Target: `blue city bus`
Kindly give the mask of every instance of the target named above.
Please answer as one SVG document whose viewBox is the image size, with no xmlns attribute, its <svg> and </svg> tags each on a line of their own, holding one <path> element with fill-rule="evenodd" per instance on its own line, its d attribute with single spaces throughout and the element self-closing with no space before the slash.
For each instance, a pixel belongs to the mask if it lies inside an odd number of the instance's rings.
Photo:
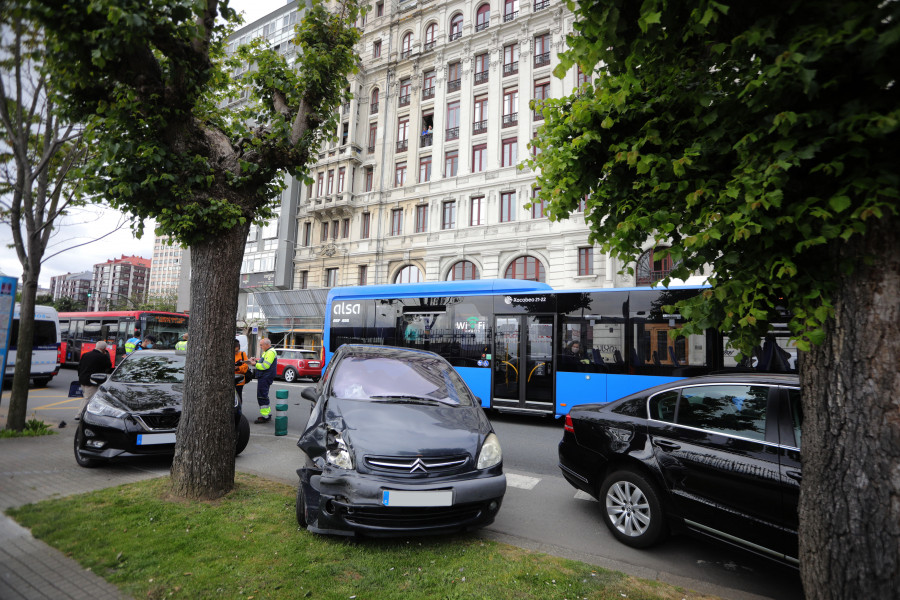
<svg viewBox="0 0 900 600">
<path fill-rule="evenodd" d="M 714 330 L 672 339 L 668 331 L 682 327 L 684 320 L 680 314 L 666 312 L 664 307 L 700 293 L 705 286 L 684 286 L 665 288 L 613 288 L 557 291 L 544 283 L 497 279 L 332 288 L 327 298 L 324 331 L 325 363 L 343 343 L 366 343 L 431 350 L 445 357 L 458 371 L 486 409 L 562 417 L 575 405 L 591 402 L 607 402 L 665 382 L 725 370 L 758 370 L 784 372 L 795 370 L 795 355 L 790 352 L 788 328 L 776 328 L 756 354 L 739 362 L 727 339 Z"/>
</svg>

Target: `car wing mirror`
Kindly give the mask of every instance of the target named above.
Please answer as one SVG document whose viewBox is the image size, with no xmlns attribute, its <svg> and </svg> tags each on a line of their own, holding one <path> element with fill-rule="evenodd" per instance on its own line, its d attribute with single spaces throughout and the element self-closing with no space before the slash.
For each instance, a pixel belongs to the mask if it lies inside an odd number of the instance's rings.
<svg viewBox="0 0 900 600">
<path fill-rule="evenodd" d="M 108 374 L 99 373 L 90 375 L 90 380 L 98 385 L 104 383 L 108 378 Z"/>
<path fill-rule="evenodd" d="M 317 402 L 317 397 L 315 389 L 311 387 L 307 387 L 302 389 L 301 393 L 301 397 L 312 402 Z"/>
</svg>

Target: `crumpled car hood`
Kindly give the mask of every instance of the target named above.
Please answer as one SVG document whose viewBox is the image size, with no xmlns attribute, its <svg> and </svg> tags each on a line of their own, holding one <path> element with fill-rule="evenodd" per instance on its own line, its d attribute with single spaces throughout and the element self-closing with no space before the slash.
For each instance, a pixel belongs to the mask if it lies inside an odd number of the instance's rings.
<svg viewBox="0 0 900 600">
<path fill-rule="evenodd" d="M 138 412 L 158 410 L 169 408 L 181 409 L 183 390 L 183 384 L 106 384 L 98 393 L 103 392 L 129 410 Z"/>
<path fill-rule="evenodd" d="M 338 412 L 346 428 L 343 435 L 358 458 L 365 454 L 402 456 L 407 455 L 440 455 L 468 453 L 477 458 L 480 442 L 490 431 L 490 424 L 478 417 L 480 412 L 476 407 L 443 406 L 348 400 L 332 400 L 333 417 Z M 329 418 L 329 423 L 338 424 L 333 420 Z"/>
</svg>

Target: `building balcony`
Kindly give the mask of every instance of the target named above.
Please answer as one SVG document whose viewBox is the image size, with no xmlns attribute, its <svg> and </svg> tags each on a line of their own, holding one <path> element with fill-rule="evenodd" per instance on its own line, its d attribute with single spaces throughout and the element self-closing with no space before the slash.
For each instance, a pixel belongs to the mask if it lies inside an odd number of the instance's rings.
<svg viewBox="0 0 900 600">
<path fill-rule="evenodd" d="M 411 95 L 407 93 L 407 94 L 399 96 L 399 106 L 401 107 L 408 106 L 410 103 L 410 99 Z"/>
<path fill-rule="evenodd" d="M 404 50 L 406 51 L 401 51 L 399 56 L 401 61 L 409 58 L 412 54 L 412 50 Z"/>
<path fill-rule="evenodd" d="M 550 52 L 546 52 L 541 54 L 535 55 L 534 60 L 534 66 L 535 68 L 551 64 L 550 63 Z"/>
<path fill-rule="evenodd" d="M 423 45 L 423 51 L 428 51 L 432 50 L 435 46 L 436 42 L 435 41 L 431 41 L 429 42 L 425 42 Z"/>
<path fill-rule="evenodd" d="M 479 121 L 473 123 L 473 134 L 479 134 L 487 132 L 488 126 L 488 120 L 483 120 Z"/>
<path fill-rule="evenodd" d="M 484 83 L 488 81 L 489 77 L 489 70 L 484 70 L 486 71 L 476 72 L 474 76 L 474 84 L 476 85 Z"/>
<path fill-rule="evenodd" d="M 422 99 L 425 100 L 434 98 L 435 94 L 435 87 L 431 86 L 423 89 L 422 94 Z"/>
<path fill-rule="evenodd" d="M 549 7 L 550 3 L 550 0 L 536 0 L 534 3 L 534 7 L 533 9 L 535 12 Z"/>
<path fill-rule="evenodd" d="M 448 81 L 447 88 L 448 93 L 451 92 L 457 91 L 461 89 L 461 80 L 460 78 L 450 81 Z"/>
<path fill-rule="evenodd" d="M 505 128 L 517 125 L 518 123 L 518 113 L 512 113 L 505 115 L 503 115 L 502 120 L 502 127 Z"/>
<path fill-rule="evenodd" d="M 461 38 L 462 36 L 462 32 L 460 31 L 456 31 L 458 32 L 453 32 L 449 34 L 448 39 L 451 43 L 452 42 Z"/>
<path fill-rule="evenodd" d="M 449 128 L 446 130 L 446 134 L 445 138 L 447 141 L 459 139 L 459 127 L 455 127 L 453 128 Z"/>
<path fill-rule="evenodd" d="M 518 15 L 518 11 L 514 11 L 512 12 L 506 13 L 503 18 L 503 22 L 508 22 L 514 20 Z"/>
<path fill-rule="evenodd" d="M 380 103 L 376 102 L 370 105 L 370 114 L 378 114 L 379 104 Z"/>
<path fill-rule="evenodd" d="M 518 61 L 508 64 L 504 64 L 503 69 L 503 76 L 507 76 L 519 73 L 519 65 Z"/>
<path fill-rule="evenodd" d="M 421 136 L 421 142 L 420 147 L 428 147 L 432 146 L 433 142 L 433 134 L 426 134 Z"/>
<path fill-rule="evenodd" d="M 396 144 L 396 151 L 399 152 L 404 152 L 408 150 L 408 140 L 399 140 Z"/>
<path fill-rule="evenodd" d="M 489 21 L 484 21 L 486 22 L 479 23 L 475 25 L 475 32 L 479 32 L 484 30 L 488 28 L 489 26 Z"/>
</svg>

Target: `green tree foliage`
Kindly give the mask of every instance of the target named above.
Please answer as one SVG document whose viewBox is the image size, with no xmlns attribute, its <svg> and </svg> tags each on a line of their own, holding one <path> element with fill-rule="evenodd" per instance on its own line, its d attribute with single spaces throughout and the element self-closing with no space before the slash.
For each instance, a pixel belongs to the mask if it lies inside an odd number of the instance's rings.
<svg viewBox="0 0 900 600">
<path fill-rule="evenodd" d="M 358 65 L 353 46 L 360 37 L 355 23 L 360 15 L 357 0 L 340 0 L 329 7 L 317 0 L 308 5 L 293 41 L 300 50 L 295 64 L 257 42 L 227 58 L 225 40 L 236 16 L 223 0 L 46 0 L 32 5 L 47 33 L 47 55 L 68 116 L 86 124 L 86 135 L 98 155 L 85 170 L 85 190 L 107 199 L 111 205 L 131 214 L 135 231 L 140 236 L 145 218 L 156 219 L 156 231 L 191 249 L 190 350 L 186 368 L 183 406 L 172 473 L 174 492 L 187 497 L 218 497 L 233 488 L 233 340 L 241 259 L 251 223 L 269 221 L 287 173 L 301 175 L 322 141 L 333 134 L 337 108 L 346 97 L 346 78 Z M 229 102 L 249 88 L 251 103 L 242 105 Z"/>
<path fill-rule="evenodd" d="M 567 3 L 577 18 L 556 74 L 562 76 L 576 64 L 595 79 L 570 97 L 542 102 L 544 121 L 533 144 L 536 154 L 528 164 L 540 173 L 536 183 L 553 219 L 567 218 L 584 198 L 592 241 L 623 260 L 632 262 L 649 239 L 667 247 L 675 266 L 670 276 L 680 279 L 711 268 L 711 289 L 696 301 L 677 304 L 689 321 L 684 333 L 720 327 L 745 354 L 765 335 L 773 318 L 786 307 L 799 348 L 802 391 L 802 483 L 799 487 L 800 567 L 806 596 L 811 598 L 892 597 L 900 587 L 900 426 L 896 400 L 900 382 L 900 219 L 898 212 L 900 95 L 900 2 L 819 1 L 755 1 L 590 0 Z"/>
<path fill-rule="evenodd" d="M 867 221 L 895 213 L 898 195 L 898 61 L 894 59 L 900 44 L 900 3 L 824 2 L 813 8 L 804 2 L 622 1 L 568 3 L 578 20 L 556 73 L 559 77 L 576 64 L 586 73 L 595 73 L 595 80 L 571 97 L 543 102 L 544 125 L 533 144 L 541 153 L 528 162 L 539 171 L 540 197 L 548 202 L 550 219 L 565 218 L 587 197 L 585 216 L 591 227 L 593 242 L 625 260 L 632 260 L 649 237 L 670 246 L 674 278 L 684 278 L 710 264 L 714 270 L 713 289 L 681 312 L 693 321 L 685 332 L 721 326 L 745 352 L 751 350 L 785 301 L 793 315 L 792 327 L 801 349 L 823 340 L 823 324 L 832 315 L 833 265 L 823 259 L 824 247 L 864 232 Z"/>
</svg>

